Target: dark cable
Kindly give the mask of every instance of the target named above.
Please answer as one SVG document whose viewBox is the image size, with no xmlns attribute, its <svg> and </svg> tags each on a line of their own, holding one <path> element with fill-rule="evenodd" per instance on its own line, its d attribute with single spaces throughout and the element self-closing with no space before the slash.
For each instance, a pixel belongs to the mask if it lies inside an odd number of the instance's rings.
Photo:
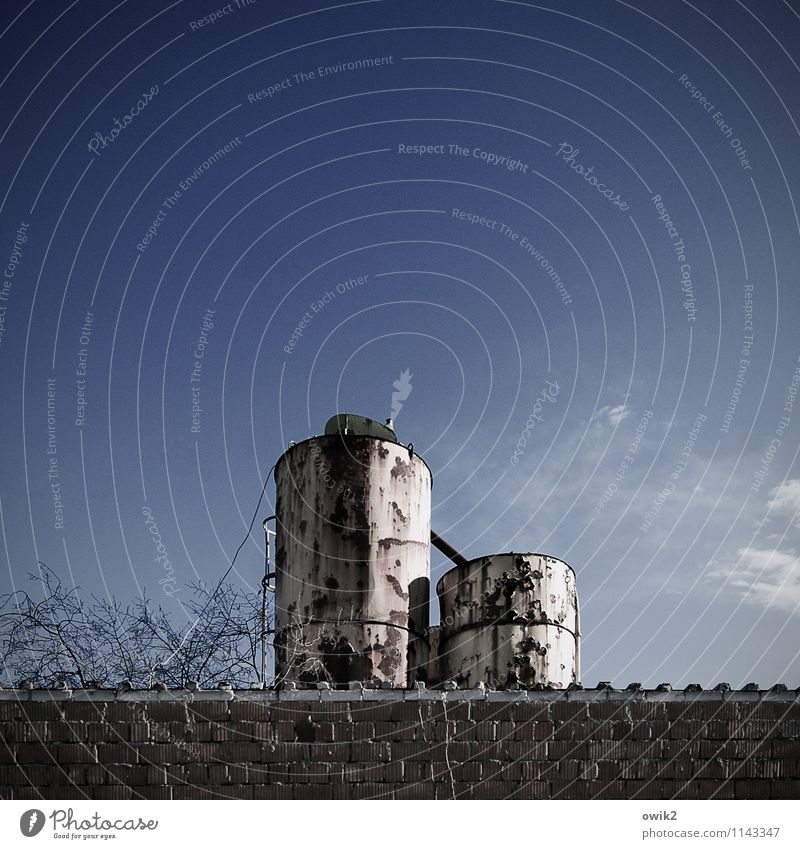
<svg viewBox="0 0 800 849">
<path fill-rule="evenodd" d="M 274 463 L 267 474 L 259 497 L 258 502 L 246 534 L 234 555 L 229 566 L 219 581 L 216 587 L 198 616 L 197 621 L 201 618 L 235 565 L 237 557 L 249 538 L 254 524 L 260 510 L 260 506 L 270 478 L 278 463 Z"/>
</svg>

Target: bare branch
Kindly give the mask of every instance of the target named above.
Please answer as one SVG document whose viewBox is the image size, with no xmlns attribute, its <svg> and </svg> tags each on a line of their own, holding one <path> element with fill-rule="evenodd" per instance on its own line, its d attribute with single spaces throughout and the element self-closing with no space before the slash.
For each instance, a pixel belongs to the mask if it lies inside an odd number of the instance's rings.
<svg viewBox="0 0 800 849">
<path fill-rule="evenodd" d="M 20 591 L 0 597 L 0 662 L 5 677 L 14 683 L 26 679 L 45 686 L 61 679 L 70 686 L 83 686 L 92 681 L 108 687 L 124 679 L 139 687 L 149 687 L 159 680 L 172 687 L 184 686 L 190 679 L 209 687 L 224 679 L 237 686 L 246 686 L 257 679 L 260 666 L 260 597 L 258 592 L 246 591 L 227 583 L 219 587 L 210 603 L 207 590 L 200 584 L 189 587 L 190 596 L 183 604 L 186 621 L 181 624 L 144 595 L 126 606 L 114 599 L 81 599 L 78 587 L 68 588 L 46 564 L 40 564 L 40 573 L 30 575 L 37 592 Z"/>
</svg>

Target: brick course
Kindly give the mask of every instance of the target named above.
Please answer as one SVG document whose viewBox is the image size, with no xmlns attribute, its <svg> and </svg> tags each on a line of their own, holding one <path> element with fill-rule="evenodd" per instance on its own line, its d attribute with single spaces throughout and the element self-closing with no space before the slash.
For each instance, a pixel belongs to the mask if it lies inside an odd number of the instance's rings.
<svg viewBox="0 0 800 849">
<path fill-rule="evenodd" d="M 0 798 L 7 799 L 549 799 L 799 798 L 800 794 L 800 699 L 795 691 L 753 693 L 621 691 L 517 692 L 446 691 L 287 691 L 123 693 L 102 690 L 97 697 L 72 698 L 61 691 L 0 691 Z"/>
</svg>

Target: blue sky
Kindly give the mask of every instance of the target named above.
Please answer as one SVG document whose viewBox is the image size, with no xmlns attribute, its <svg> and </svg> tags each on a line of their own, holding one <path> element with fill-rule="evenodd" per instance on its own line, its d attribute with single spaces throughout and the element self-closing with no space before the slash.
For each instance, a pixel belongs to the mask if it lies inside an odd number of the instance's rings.
<svg viewBox="0 0 800 849">
<path fill-rule="evenodd" d="M 510 550 L 550 552 L 575 567 L 582 607 L 584 682 L 798 683 L 800 632 L 800 404 L 798 158 L 800 16 L 791 4 L 578 2 L 544 5 L 520 2 L 259 2 L 248 3 L 5 4 L 2 11 L 3 81 L 0 350 L 4 432 L 0 486 L 2 589 L 18 588 L 40 559 L 88 592 L 130 598 L 144 589 L 181 615 L 162 582 L 167 558 L 177 583 L 218 580 L 245 533 L 267 471 L 289 442 L 319 433 L 332 413 L 347 410 L 381 419 L 391 414 L 394 381 L 411 372 L 394 426 L 433 468 L 433 527 L 468 556 Z M 237 560 L 236 581 L 256 587 L 262 564 L 259 533 Z M 434 552 L 432 584 L 448 564 Z"/>
</svg>

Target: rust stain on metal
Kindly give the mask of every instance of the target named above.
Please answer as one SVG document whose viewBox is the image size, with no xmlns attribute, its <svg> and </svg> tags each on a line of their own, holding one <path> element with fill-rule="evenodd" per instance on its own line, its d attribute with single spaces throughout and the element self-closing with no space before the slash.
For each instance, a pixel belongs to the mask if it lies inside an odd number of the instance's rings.
<svg viewBox="0 0 800 849">
<path fill-rule="evenodd" d="M 377 668 L 391 681 L 394 682 L 398 671 L 404 661 L 399 647 L 401 640 L 400 636 L 401 632 L 396 629 L 389 627 L 386 632 L 384 645 L 381 648 L 382 658 Z"/>
<path fill-rule="evenodd" d="M 404 525 L 408 520 L 396 502 L 392 501 L 392 507 L 397 517 Z"/>
<path fill-rule="evenodd" d="M 397 595 L 405 601 L 409 599 L 409 592 L 404 592 L 399 582 L 395 576 L 387 574 L 386 579 L 392 587 Z"/>
<path fill-rule="evenodd" d="M 388 537 L 383 539 L 378 540 L 379 547 L 384 548 L 387 552 L 392 545 L 397 546 L 401 546 L 405 545 L 408 541 L 395 537 Z"/>
<path fill-rule="evenodd" d="M 392 478 L 400 477 L 405 478 L 413 474 L 413 467 L 412 463 L 403 461 L 403 459 L 399 456 L 395 458 L 395 465 L 391 470 L 391 474 Z"/>
</svg>

